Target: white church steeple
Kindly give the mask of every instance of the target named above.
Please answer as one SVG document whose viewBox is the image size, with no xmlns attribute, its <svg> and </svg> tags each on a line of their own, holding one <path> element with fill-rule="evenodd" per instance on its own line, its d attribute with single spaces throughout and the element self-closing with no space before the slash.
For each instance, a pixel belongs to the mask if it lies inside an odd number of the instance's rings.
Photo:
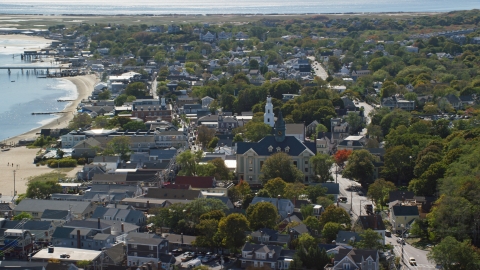
<svg viewBox="0 0 480 270">
<path fill-rule="evenodd" d="M 274 127 L 274 119 L 273 106 L 272 101 L 270 96 L 267 97 L 267 102 L 265 106 L 264 121 L 264 123 L 271 126 L 272 127 Z"/>
</svg>

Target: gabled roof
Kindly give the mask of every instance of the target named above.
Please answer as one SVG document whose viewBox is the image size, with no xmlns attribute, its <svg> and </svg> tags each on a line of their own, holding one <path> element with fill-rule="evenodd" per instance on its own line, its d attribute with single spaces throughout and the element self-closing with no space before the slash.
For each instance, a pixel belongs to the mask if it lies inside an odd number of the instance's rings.
<svg viewBox="0 0 480 270">
<path fill-rule="evenodd" d="M 73 220 L 64 224 L 64 227 L 80 228 L 99 229 L 105 229 L 111 227 L 111 226 L 105 223 L 101 220 L 100 222 L 100 226 L 98 226 L 98 221 L 78 220 Z"/>
<path fill-rule="evenodd" d="M 250 149 L 251 149 L 260 156 L 270 156 L 277 153 L 276 147 L 280 147 L 281 151 L 285 153 L 285 148 L 288 146 L 290 150 L 286 153 L 291 156 L 298 156 L 305 151 L 308 151 L 315 155 L 316 151 L 315 143 L 311 143 L 307 142 L 303 143 L 293 136 L 285 136 L 285 140 L 281 142 L 277 142 L 274 136 L 266 136 L 258 142 L 237 142 L 237 154 L 244 154 Z M 269 153 L 269 146 L 273 146 L 273 151 Z"/>
<path fill-rule="evenodd" d="M 148 245 L 157 245 L 157 246 L 164 241 L 166 239 L 155 234 L 140 233 L 134 232 L 130 232 L 126 238 L 126 242 L 129 244 L 132 243 Z"/>
<path fill-rule="evenodd" d="M 385 226 L 384 224 L 381 216 L 377 214 L 377 215 L 360 216 L 359 219 L 360 224 L 361 224 L 363 229 L 366 230 L 366 229 L 379 230 L 385 230 Z"/>
<path fill-rule="evenodd" d="M 389 194 L 389 202 L 392 202 L 397 200 L 400 201 L 409 200 L 413 199 L 415 195 L 414 192 L 408 191 L 403 191 L 397 190 L 395 191 L 390 191 Z"/>
<path fill-rule="evenodd" d="M 212 176 L 201 177 L 199 176 L 177 176 L 175 179 L 175 184 L 185 185 L 189 185 L 193 188 L 210 188 L 215 187 L 215 178 Z"/>
<path fill-rule="evenodd" d="M 339 185 L 338 183 L 331 182 L 328 182 L 324 183 L 320 183 L 320 184 L 322 187 L 327 188 L 326 194 L 340 194 Z"/>
<path fill-rule="evenodd" d="M 149 188 L 146 195 L 145 194 L 145 198 L 167 199 L 188 200 L 193 200 L 201 197 L 201 191 L 199 190 L 191 190 L 171 189 L 153 188 Z"/>
<path fill-rule="evenodd" d="M 70 238 L 70 234 L 72 233 L 75 228 L 65 227 L 57 227 L 52 235 L 52 238 Z"/>
<path fill-rule="evenodd" d="M 68 217 L 69 213 L 68 210 L 55 210 L 45 209 L 41 217 L 41 219 L 55 219 L 64 220 Z"/>
<path fill-rule="evenodd" d="M 118 163 L 120 161 L 120 157 L 118 156 L 96 156 L 93 161 L 93 163 Z"/>
<path fill-rule="evenodd" d="M 401 205 L 396 205 L 392 207 L 393 212 L 395 216 L 418 216 L 419 214 L 418 207 L 415 205 L 411 206 Z"/>
<path fill-rule="evenodd" d="M 349 245 L 351 241 L 356 242 L 360 241 L 361 239 L 360 235 L 358 233 L 350 231 L 340 231 L 337 233 L 336 244 L 347 244 Z"/>
<path fill-rule="evenodd" d="M 57 210 L 69 210 L 72 205 L 71 212 L 74 213 L 83 213 L 87 208 L 91 207 L 91 202 L 76 202 L 73 204 L 66 203 L 65 201 L 48 200 L 30 199 L 23 199 L 14 209 L 15 212 L 42 212 L 46 209 Z"/>
<path fill-rule="evenodd" d="M 355 249 L 342 248 L 342 247 L 338 249 L 338 254 L 335 255 L 334 261 L 338 262 L 347 257 L 352 261 L 358 264 L 364 261 L 368 258 L 370 257 L 374 261 L 376 261 L 378 256 L 378 251 L 376 250 L 371 250 Z"/>
</svg>

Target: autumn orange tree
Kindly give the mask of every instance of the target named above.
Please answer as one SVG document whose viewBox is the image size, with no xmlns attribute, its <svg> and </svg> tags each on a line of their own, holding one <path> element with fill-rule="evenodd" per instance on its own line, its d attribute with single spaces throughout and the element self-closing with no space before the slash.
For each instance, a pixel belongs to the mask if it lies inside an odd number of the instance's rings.
<svg viewBox="0 0 480 270">
<path fill-rule="evenodd" d="M 349 150 L 344 149 L 342 150 L 337 151 L 335 155 L 334 156 L 335 161 L 338 166 L 343 166 L 345 162 L 348 158 L 352 152 L 353 151 Z"/>
</svg>

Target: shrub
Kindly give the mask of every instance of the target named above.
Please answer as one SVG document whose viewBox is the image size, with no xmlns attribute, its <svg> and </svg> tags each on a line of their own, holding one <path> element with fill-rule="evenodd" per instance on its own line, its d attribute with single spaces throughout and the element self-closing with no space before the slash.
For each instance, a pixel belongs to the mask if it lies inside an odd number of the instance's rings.
<svg viewBox="0 0 480 270">
<path fill-rule="evenodd" d="M 63 167 L 61 168 L 68 167 L 76 167 L 77 165 L 77 160 L 70 158 L 63 158 L 61 159 L 52 159 L 47 161 L 47 165 L 52 168 L 59 167 Z"/>
</svg>

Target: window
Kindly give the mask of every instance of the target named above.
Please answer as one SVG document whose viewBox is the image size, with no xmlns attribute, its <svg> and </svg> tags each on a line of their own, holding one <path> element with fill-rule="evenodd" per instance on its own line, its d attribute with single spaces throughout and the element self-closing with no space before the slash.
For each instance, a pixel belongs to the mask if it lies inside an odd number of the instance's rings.
<svg viewBox="0 0 480 270">
<path fill-rule="evenodd" d="M 293 161 L 293 164 L 296 168 L 297 166 L 297 161 Z"/>
<path fill-rule="evenodd" d="M 303 169 L 306 171 L 304 172 L 308 172 L 308 168 Z"/>
<path fill-rule="evenodd" d="M 263 163 L 265 162 L 261 161 L 260 162 L 260 168 L 262 168 L 263 167 Z"/>
<path fill-rule="evenodd" d="M 71 245 L 72 246 L 74 246 L 74 242 L 72 240 Z"/>
<path fill-rule="evenodd" d="M 286 148 L 285 146 L 285 152 L 288 153 L 290 148 L 288 145 Z"/>
<path fill-rule="evenodd" d="M 136 244 L 132 244 L 132 247 L 133 249 L 137 249 L 137 245 Z"/>
<path fill-rule="evenodd" d="M 372 260 L 368 260 L 368 265 L 372 265 Z"/>
<path fill-rule="evenodd" d="M 308 159 L 307 161 L 306 159 L 304 163 L 306 164 L 304 165 L 306 165 L 310 164 L 309 163 Z"/>
<path fill-rule="evenodd" d="M 249 171 L 253 171 L 253 167 L 249 167 Z"/>
<path fill-rule="evenodd" d="M 268 148 L 268 151 L 271 152 L 273 151 L 273 146 L 270 145 Z"/>
<path fill-rule="evenodd" d="M 346 263 L 343 264 L 343 269 L 346 270 L 350 270 L 350 264 Z"/>
<path fill-rule="evenodd" d="M 153 249 L 153 246 L 149 246 L 149 250 L 153 251 L 154 247 Z"/>
<path fill-rule="evenodd" d="M 137 252 L 133 252 L 133 256 L 137 256 Z M 135 263 L 134 262 L 134 264 L 135 264 Z"/>
</svg>

